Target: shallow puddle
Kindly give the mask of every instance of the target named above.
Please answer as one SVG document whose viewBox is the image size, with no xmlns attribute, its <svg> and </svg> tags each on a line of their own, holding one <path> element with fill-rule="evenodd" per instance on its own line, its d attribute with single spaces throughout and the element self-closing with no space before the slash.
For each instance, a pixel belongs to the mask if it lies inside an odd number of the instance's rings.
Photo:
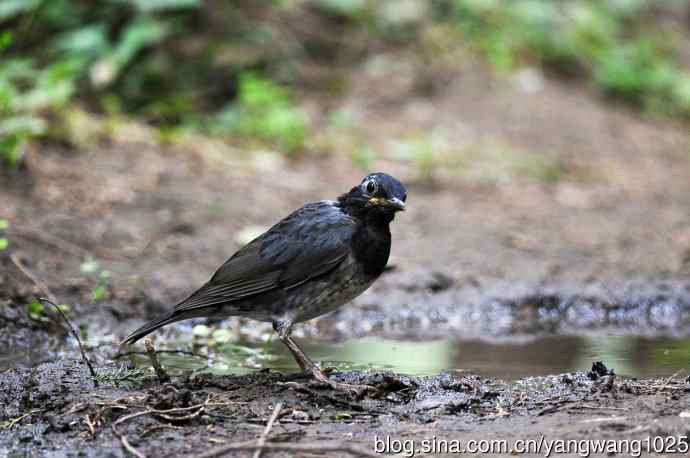
<svg viewBox="0 0 690 458">
<path fill-rule="evenodd" d="M 406 341 L 377 338 L 354 339 L 341 343 L 329 343 L 300 340 L 300 344 L 311 357 L 325 366 L 332 366 L 340 370 L 388 369 L 400 373 L 414 375 L 435 375 L 442 371 L 457 371 L 507 379 L 554 374 L 579 370 L 589 370 L 593 361 L 601 361 L 618 374 L 635 377 L 656 376 L 669 376 L 679 371 L 685 375 L 690 365 L 690 339 L 654 339 L 632 336 L 606 336 L 598 337 L 550 336 L 528 341 L 497 344 L 474 340 L 466 341 L 452 339 L 428 341 Z M 173 372 L 193 370 L 218 374 L 240 374 L 262 368 L 269 368 L 292 372 L 298 368 L 281 342 L 275 341 L 258 347 L 230 344 L 220 345 L 214 352 L 209 366 L 203 357 L 162 354 L 161 358 L 164 365 Z"/>
</svg>

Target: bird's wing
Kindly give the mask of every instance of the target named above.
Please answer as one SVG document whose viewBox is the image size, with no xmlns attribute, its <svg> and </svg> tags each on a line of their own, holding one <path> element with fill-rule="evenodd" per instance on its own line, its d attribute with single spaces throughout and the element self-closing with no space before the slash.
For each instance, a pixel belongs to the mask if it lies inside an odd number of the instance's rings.
<svg viewBox="0 0 690 458">
<path fill-rule="evenodd" d="M 302 207 L 240 250 L 221 266 L 209 282 L 175 307 L 175 311 L 186 311 L 243 299 L 278 289 L 287 290 L 330 271 L 346 258 L 349 252 L 349 242 L 355 229 L 356 222 L 330 202 L 324 201 Z"/>
</svg>

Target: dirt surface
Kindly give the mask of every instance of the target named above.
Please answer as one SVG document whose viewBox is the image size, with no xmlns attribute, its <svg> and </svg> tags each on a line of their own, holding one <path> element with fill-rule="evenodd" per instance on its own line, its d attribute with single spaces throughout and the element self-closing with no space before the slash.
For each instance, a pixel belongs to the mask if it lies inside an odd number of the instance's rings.
<svg viewBox="0 0 690 458">
<path fill-rule="evenodd" d="M 425 379 L 378 373 L 347 373 L 337 377 L 364 381 L 378 388 L 377 394 L 359 401 L 334 393 L 294 376 L 267 372 L 241 377 L 203 375 L 160 386 L 149 373 L 113 364 L 117 343 L 133 328 L 161 312 L 198 286 L 258 228 L 267 227 L 307 201 L 334 197 L 358 183 L 364 174 L 345 155 L 327 154 L 292 160 L 269 152 L 244 157 L 205 140 L 161 147 L 137 126 L 121 126 L 113 139 L 84 152 L 39 146 L 28 155 L 26 172 L 0 171 L 0 217 L 10 219 L 10 249 L 0 253 L 0 456 L 125 456 L 121 436 L 147 455 L 195 455 L 225 444 L 257 439 L 278 401 L 284 405 L 271 432 L 271 443 L 330 442 L 356 444 L 371 452 L 373 433 L 412 440 L 435 436 L 449 439 L 608 438 L 687 434 L 688 390 L 682 376 L 672 380 L 625 380 L 606 375 L 593 380 L 582 374 L 525 379 L 513 382 L 447 374 Z M 410 68 L 382 75 L 373 61 L 362 67 L 338 108 L 312 95 L 317 120 L 326 106 L 348 112 L 358 120 L 358 133 L 381 152 L 370 168 L 389 171 L 410 185 L 409 210 L 394 221 L 391 269 L 365 294 L 343 310 L 301 326 L 296 335 L 328 340 L 369 335 L 418 338 L 457 336 L 491 340 L 544 333 L 598 333 L 610 331 L 652 335 L 687 335 L 690 303 L 690 191 L 687 126 L 646 119 L 606 105 L 584 89 L 545 79 L 540 93 L 526 95 L 509 79 L 494 78 L 480 70 L 448 72 L 431 93 L 420 94 L 418 82 L 428 76 L 404 56 L 383 54 L 377 58 L 397 60 Z M 71 306 L 68 315 L 83 334 L 102 381 L 94 388 L 60 319 L 50 311 L 31 317 L 25 306 L 34 296 L 52 296 Z M 418 138 L 422 133 L 440 133 L 444 143 L 428 177 L 413 162 L 398 159 L 401 139 Z M 228 319 L 226 328 L 259 336 L 271 330 Z M 162 331 L 158 342 L 190 332 L 185 326 Z M 487 171 L 483 157 L 509 158 Z M 525 157 L 541 160 L 538 170 L 524 168 Z M 125 420 L 125 416 L 152 408 L 167 412 L 152 413 Z"/>
<path fill-rule="evenodd" d="M 349 453 L 372 457 L 386 447 L 402 456 L 427 456 L 434 438 L 449 441 L 435 450 L 451 457 L 454 447 L 491 447 L 505 455 L 524 441 L 534 440 L 532 455 L 543 455 L 549 447 L 559 447 L 557 440 L 583 439 L 638 440 L 664 436 L 666 447 L 650 449 L 658 453 L 687 450 L 687 407 L 690 400 L 690 384 L 679 380 L 621 380 L 602 367 L 589 373 L 576 373 L 524 379 L 512 384 L 493 379 L 445 374 L 425 379 L 387 373 L 339 373 L 338 380 L 372 385 L 377 391 L 361 400 L 326 389 L 304 378 L 264 371 L 247 376 L 202 376 L 176 379 L 164 385 L 111 365 L 102 366 L 97 389 L 79 361 L 67 360 L 42 365 L 33 370 L 11 370 L 2 375 L 0 397 L 8 417 L 0 434 L 3 456 L 125 456 L 138 453 L 150 456 L 212 456 L 226 447 L 225 456 L 252 456 L 250 447 L 275 415 L 270 432 L 271 456 L 345 456 Z M 572 454 L 597 451 L 573 444 Z M 506 443 L 490 443 L 498 437 Z M 302 450 L 279 450 L 291 446 Z"/>
</svg>

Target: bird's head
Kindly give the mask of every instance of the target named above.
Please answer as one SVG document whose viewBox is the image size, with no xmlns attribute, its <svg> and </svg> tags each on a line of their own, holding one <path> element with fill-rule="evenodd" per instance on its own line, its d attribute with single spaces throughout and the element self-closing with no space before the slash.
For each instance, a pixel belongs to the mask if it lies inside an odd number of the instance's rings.
<svg viewBox="0 0 690 458">
<path fill-rule="evenodd" d="M 354 216 L 385 222 L 392 221 L 396 212 L 405 210 L 407 193 L 405 186 L 395 178 L 385 173 L 379 172 L 367 175 L 358 186 L 353 187 L 349 192 L 340 196 L 339 201 L 345 210 Z"/>
</svg>

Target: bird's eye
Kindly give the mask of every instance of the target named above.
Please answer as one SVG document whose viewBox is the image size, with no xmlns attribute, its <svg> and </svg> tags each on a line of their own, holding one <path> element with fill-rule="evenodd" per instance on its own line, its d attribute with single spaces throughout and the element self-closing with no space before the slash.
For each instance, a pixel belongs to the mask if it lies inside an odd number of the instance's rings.
<svg viewBox="0 0 690 458">
<path fill-rule="evenodd" d="M 377 185 L 375 181 L 369 181 L 366 186 L 366 189 L 369 194 L 373 194 L 375 193 L 377 189 Z"/>
</svg>

